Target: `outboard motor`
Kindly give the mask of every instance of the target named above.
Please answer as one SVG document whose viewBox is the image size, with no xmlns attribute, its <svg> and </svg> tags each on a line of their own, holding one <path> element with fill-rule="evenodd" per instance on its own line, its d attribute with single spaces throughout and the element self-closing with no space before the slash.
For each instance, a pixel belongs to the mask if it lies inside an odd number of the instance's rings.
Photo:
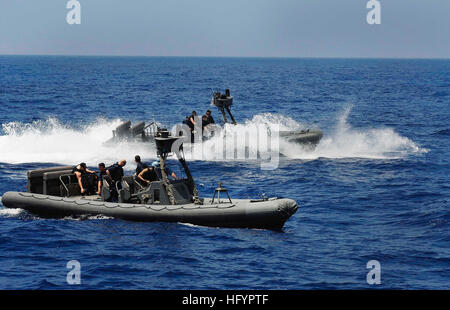
<svg viewBox="0 0 450 310">
<path fill-rule="evenodd" d="M 142 142 L 152 141 L 156 130 L 155 127 L 157 128 L 157 125 L 154 121 L 147 125 L 144 121 L 142 121 L 137 123 L 132 126 L 131 121 L 127 120 L 129 121 L 124 122 L 118 126 L 113 131 L 113 137 L 104 143 L 109 144 L 118 142 L 127 141 L 131 142 L 135 141 Z"/>
<path fill-rule="evenodd" d="M 145 134 L 145 130 L 144 132 L 145 126 L 145 122 L 142 121 L 135 125 L 130 128 L 131 133 L 133 137 L 140 136 L 138 135 L 144 136 Z"/>
<path fill-rule="evenodd" d="M 131 134 L 130 128 L 131 126 L 131 121 L 126 121 L 117 127 L 113 132 L 113 137 L 119 140 L 126 140 L 130 138 Z"/>
</svg>

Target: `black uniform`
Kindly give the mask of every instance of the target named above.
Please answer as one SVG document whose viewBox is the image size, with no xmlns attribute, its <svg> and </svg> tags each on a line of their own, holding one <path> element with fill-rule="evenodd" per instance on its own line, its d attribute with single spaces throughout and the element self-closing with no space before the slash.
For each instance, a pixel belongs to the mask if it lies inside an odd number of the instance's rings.
<svg viewBox="0 0 450 310">
<path fill-rule="evenodd" d="M 140 162 L 137 163 L 136 172 L 136 176 L 137 176 L 145 169 L 149 167 L 147 164 Z"/>
<path fill-rule="evenodd" d="M 150 181 L 150 182 L 157 181 L 159 180 L 154 167 L 149 167 L 148 169 L 142 176 L 144 179 Z M 145 186 L 149 185 L 147 183 L 138 178 L 136 179 L 141 185 Z"/>
<path fill-rule="evenodd" d="M 188 126 L 191 131 L 194 130 L 194 124 L 189 120 L 183 120 L 182 123 Z"/>
<path fill-rule="evenodd" d="M 103 182 L 104 175 L 105 177 L 107 174 L 105 169 L 104 171 L 101 171 L 99 172 L 98 181 Z"/>
<path fill-rule="evenodd" d="M 113 202 L 117 202 L 118 200 L 118 194 L 117 189 L 121 189 L 123 187 L 122 186 L 121 182 L 124 175 L 124 172 L 122 167 L 117 163 L 115 163 L 107 168 L 110 174 L 111 180 L 112 178 L 112 183 L 110 187 L 111 193 L 111 201 Z"/>
<path fill-rule="evenodd" d="M 96 193 L 96 189 L 97 177 L 95 173 L 89 173 L 83 169 L 79 169 L 77 168 L 79 165 L 73 167 L 72 172 L 77 172 L 81 173 L 81 182 L 85 191 L 83 194 L 86 195 L 93 195 Z"/>
<path fill-rule="evenodd" d="M 211 115 L 209 116 L 205 115 L 207 116 L 207 120 L 206 121 L 207 125 L 211 124 L 215 124 L 215 122 L 212 116 Z"/>
<path fill-rule="evenodd" d="M 115 165 L 112 165 L 107 169 L 110 173 L 111 178 L 114 182 L 118 182 L 122 181 L 122 177 L 124 176 L 124 172 L 122 167 L 117 163 L 113 164 Z"/>
<path fill-rule="evenodd" d="M 162 180 L 163 179 L 162 177 L 161 168 L 159 165 L 158 167 L 154 167 L 155 172 L 156 176 L 157 174 L 158 180 Z M 166 174 L 167 176 L 171 176 L 173 172 L 170 168 L 166 166 L 165 169 Z"/>
</svg>

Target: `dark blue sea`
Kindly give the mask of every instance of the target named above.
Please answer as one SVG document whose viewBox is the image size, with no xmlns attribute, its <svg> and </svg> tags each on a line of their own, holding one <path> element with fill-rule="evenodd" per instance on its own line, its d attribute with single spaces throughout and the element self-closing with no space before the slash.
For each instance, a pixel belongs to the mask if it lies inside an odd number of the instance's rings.
<svg viewBox="0 0 450 310">
<path fill-rule="evenodd" d="M 132 160 L 137 153 L 148 163 L 155 159 L 155 151 L 141 145 L 104 146 L 102 142 L 110 138 L 112 129 L 123 121 L 157 121 L 170 128 L 195 109 L 200 115 L 209 108 L 218 122 L 220 114 L 210 106 L 212 91 L 230 89 L 234 99 L 232 110 L 238 123 L 237 131 L 251 129 L 254 124 L 275 124 L 287 129 L 320 128 L 325 135 L 315 150 L 309 150 L 296 145 L 283 145 L 276 170 L 262 170 L 259 160 L 215 159 L 195 153 L 186 154 L 201 195 L 209 198 L 221 180 L 235 198 L 287 197 L 297 200 L 300 209 L 285 225 L 282 232 L 263 230 L 210 228 L 177 223 L 140 223 L 99 216 L 83 218 L 43 219 L 19 209 L 0 208 L 0 289 L 450 289 L 450 60 L 300 59 L 96 57 L 0 56 L 0 193 L 25 190 L 27 170 L 84 161 L 93 168 L 100 160 L 110 164 L 122 158 L 128 159 L 127 170 L 131 174 L 135 168 Z M 81 285 L 69 285 L 66 281 L 69 260 L 78 260 L 81 266 Z M 381 285 L 369 285 L 366 280 L 369 260 L 378 260 L 381 266 Z"/>
</svg>

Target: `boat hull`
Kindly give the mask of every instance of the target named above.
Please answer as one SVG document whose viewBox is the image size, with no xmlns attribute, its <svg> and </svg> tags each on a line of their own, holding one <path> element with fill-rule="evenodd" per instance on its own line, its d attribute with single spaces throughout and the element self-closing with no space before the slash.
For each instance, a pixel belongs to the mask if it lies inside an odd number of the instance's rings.
<svg viewBox="0 0 450 310">
<path fill-rule="evenodd" d="M 322 131 L 318 130 L 309 130 L 307 131 L 280 131 L 279 134 L 280 136 L 289 142 L 294 143 L 314 146 L 318 144 L 322 138 L 324 136 L 323 135 Z"/>
<path fill-rule="evenodd" d="M 126 203 L 113 203 L 79 197 L 62 197 L 20 192 L 8 192 L 3 195 L 2 200 L 3 205 L 8 208 L 20 208 L 42 217 L 51 218 L 60 218 L 68 216 L 87 215 L 103 215 L 126 220 L 158 222 L 178 222 L 204 226 L 239 228 L 253 228 L 281 230 L 285 223 L 298 209 L 297 203 L 291 199 L 274 199 L 256 201 L 235 199 L 230 203 L 211 204 L 211 199 L 205 199 L 202 205 L 193 204 L 179 205 L 150 205 Z"/>
</svg>

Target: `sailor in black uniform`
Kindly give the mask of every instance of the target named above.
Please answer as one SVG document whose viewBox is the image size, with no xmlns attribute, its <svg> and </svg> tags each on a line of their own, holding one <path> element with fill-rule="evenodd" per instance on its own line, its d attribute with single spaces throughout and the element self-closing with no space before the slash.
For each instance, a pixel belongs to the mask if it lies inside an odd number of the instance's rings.
<svg viewBox="0 0 450 310">
<path fill-rule="evenodd" d="M 161 168 L 160 159 L 158 158 L 157 160 L 152 163 L 152 167 L 154 167 L 156 174 L 157 175 L 159 180 L 162 180 Z M 174 180 L 178 179 L 177 175 L 167 166 L 165 166 L 165 171 L 167 175 L 167 176 L 171 176 Z"/>
<path fill-rule="evenodd" d="M 98 181 L 98 188 L 97 195 L 101 196 L 101 190 L 103 183 L 103 177 L 107 175 L 106 168 L 104 163 L 99 163 L 98 166 L 99 170 Z"/>
<path fill-rule="evenodd" d="M 111 197 L 113 201 L 113 202 L 117 201 L 118 195 L 117 189 L 121 189 L 123 187 L 122 186 L 121 182 L 124 175 L 124 171 L 123 168 L 126 164 L 126 160 L 122 160 L 108 167 L 106 172 L 109 177 L 111 178 L 112 182 L 110 189 L 111 189 Z"/>
<path fill-rule="evenodd" d="M 96 176 L 95 172 L 88 169 L 86 165 L 87 164 L 83 162 L 73 167 L 72 172 L 76 175 L 80 189 L 82 195 L 93 195 L 95 192 Z"/>
<path fill-rule="evenodd" d="M 215 122 L 211 114 L 212 113 L 211 110 L 207 110 L 204 116 L 206 116 L 205 122 L 206 120 L 206 125 L 213 124 L 215 124 Z"/>
<path fill-rule="evenodd" d="M 190 132 L 191 136 L 191 143 L 195 142 L 194 141 L 194 125 L 191 120 L 191 116 L 186 116 L 182 123 L 183 124 L 189 127 Z"/>
<path fill-rule="evenodd" d="M 122 160 L 108 167 L 107 171 L 106 172 L 108 176 L 110 176 L 113 182 L 121 182 L 124 175 L 124 171 L 123 168 L 126 164 L 126 160 Z"/>
<path fill-rule="evenodd" d="M 136 178 L 140 173 L 143 170 L 149 167 L 147 164 L 142 162 L 140 157 L 141 156 L 137 155 L 135 157 L 136 166 L 136 170 L 135 174 Z"/>
<path fill-rule="evenodd" d="M 158 177 L 156 173 L 155 169 L 152 165 L 152 167 L 148 167 L 143 170 L 139 173 L 137 177 L 137 181 L 143 186 L 148 186 L 151 182 L 156 181 L 158 181 Z"/>
</svg>

